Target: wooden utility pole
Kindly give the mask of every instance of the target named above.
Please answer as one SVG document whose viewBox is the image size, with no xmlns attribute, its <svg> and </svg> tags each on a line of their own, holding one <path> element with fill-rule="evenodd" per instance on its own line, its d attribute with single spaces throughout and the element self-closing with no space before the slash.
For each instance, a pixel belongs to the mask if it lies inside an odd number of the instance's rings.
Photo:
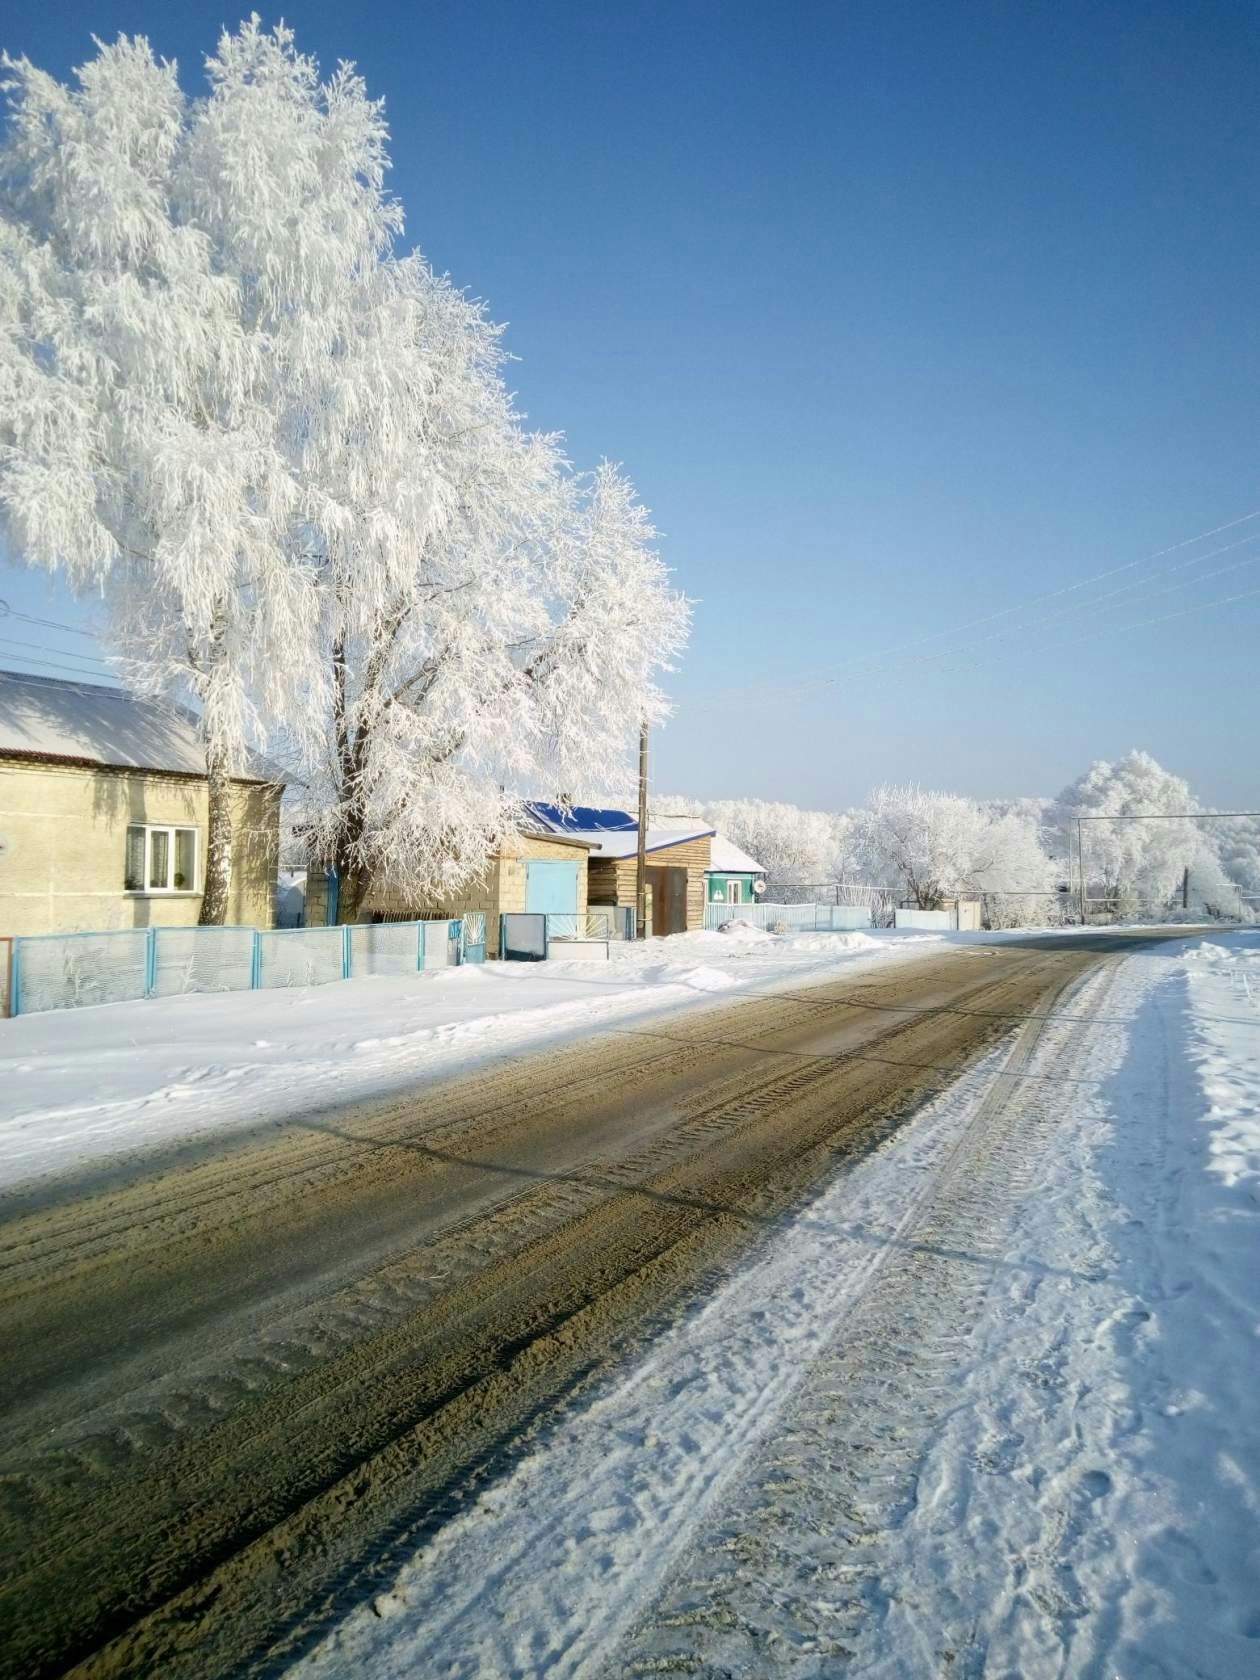
<svg viewBox="0 0 1260 1680">
<path fill-rule="evenodd" d="M 648 815 L 648 728 L 645 721 L 640 728 L 636 884 L 636 939 L 646 939 L 646 912 L 647 894 L 646 871 L 646 838 Z"/>
<path fill-rule="evenodd" d="M 1079 902 L 1081 927 L 1085 926 L 1087 922 L 1087 888 L 1083 853 L 1082 826 L 1081 820 L 1077 819 L 1076 824 L 1077 846 L 1077 857 L 1079 877 Z"/>
<path fill-rule="evenodd" d="M 1181 899 L 1182 901 L 1182 909 L 1186 911 L 1189 907 L 1190 897 L 1190 866 L 1187 864 L 1184 869 L 1183 874 Z"/>
</svg>

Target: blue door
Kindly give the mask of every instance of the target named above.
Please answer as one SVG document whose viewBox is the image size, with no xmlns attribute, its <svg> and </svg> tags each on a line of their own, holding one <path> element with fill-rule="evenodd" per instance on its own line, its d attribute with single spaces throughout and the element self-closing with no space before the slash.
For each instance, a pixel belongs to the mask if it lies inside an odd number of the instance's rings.
<svg viewBox="0 0 1260 1680">
<path fill-rule="evenodd" d="M 579 865 L 575 862 L 529 860 L 527 864 L 526 912 L 576 916 L 578 905 L 578 879 Z"/>
</svg>

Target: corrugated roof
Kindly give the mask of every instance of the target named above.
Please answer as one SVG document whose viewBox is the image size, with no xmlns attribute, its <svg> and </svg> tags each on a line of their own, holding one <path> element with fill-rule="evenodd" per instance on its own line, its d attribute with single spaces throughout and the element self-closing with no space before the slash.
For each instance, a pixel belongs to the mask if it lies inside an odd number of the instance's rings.
<svg viewBox="0 0 1260 1680">
<path fill-rule="evenodd" d="M 205 756 L 195 717 L 184 709 L 102 685 L 0 670 L 0 754 L 82 764 L 205 776 Z M 240 779 L 280 780 L 278 771 L 256 758 Z"/>
<path fill-rule="evenodd" d="M 581 840 L 591 845 L 594 857 L 623 858 L 636 854 L 638 827 L 636 817 L 622 810 L 576 806 L 566 812 L 556 805 L 538 801 L 527 802 L 526 809 L 542 829 L 563 837 Z M 714 835 L 715 829 L 697 820 L 693 827 L 683 829 L 647 827 L 645 850 L 651 852 Z"/>
</svg>

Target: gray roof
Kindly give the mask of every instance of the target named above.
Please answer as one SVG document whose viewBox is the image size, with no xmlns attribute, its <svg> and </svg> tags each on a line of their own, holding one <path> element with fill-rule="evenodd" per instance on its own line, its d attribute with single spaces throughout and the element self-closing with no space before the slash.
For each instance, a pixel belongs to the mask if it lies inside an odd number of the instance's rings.
<svg viewBox="0 0 1260 1680">
<path fill-rule="evenodd" d="M 133 695 L 120 688 L 0 670 L 0 756 L 15 756 L 180 774 L 205 775 L 205 756 L 195 715 L 178 706 Z M 280 780 L 279 772 L 256 757 L 236 779 Z"/>
</svg>

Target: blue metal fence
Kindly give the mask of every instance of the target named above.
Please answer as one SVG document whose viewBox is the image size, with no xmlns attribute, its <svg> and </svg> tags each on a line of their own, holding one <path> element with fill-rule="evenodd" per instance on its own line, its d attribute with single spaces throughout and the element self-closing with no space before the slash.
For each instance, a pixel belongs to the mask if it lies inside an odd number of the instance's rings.
<svg viewBox="0 0 1260 1680">
<path fill-rule="evenodd" d="M 460 920 L 334 927 L 260 930 L 247 927 L 163 927 L 62 935 L 20 936 L 13 939 L 10 1006 L 12 1015 L 156 997 L 321 984 L 368 975 L 404 974 L 460 963 L 463 940 Z"/>
</svg>

